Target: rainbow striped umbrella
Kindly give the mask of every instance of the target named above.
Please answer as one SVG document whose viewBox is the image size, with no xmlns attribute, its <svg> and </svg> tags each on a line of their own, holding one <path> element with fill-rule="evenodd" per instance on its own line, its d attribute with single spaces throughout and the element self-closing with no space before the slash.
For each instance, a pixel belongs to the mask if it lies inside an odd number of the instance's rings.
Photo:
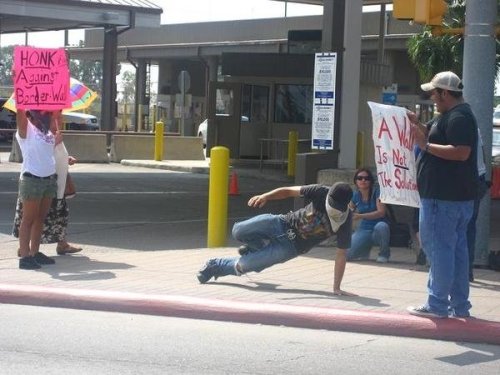
<svg viewBox="0 0 500 375">
<path fill-rule="evenodd" d="M 89 107 L 94 100 L 98 97 L 97 93 L 91 90 L 77 79 L 70 78 L 70 91 L 71 107 L 63 110 L 66 112 L 82 110 Z M 13 93 L 5 103 L 3 107 L 12 111 L 15 112 L 17 111 L 14 97 Z"/>
</svg>

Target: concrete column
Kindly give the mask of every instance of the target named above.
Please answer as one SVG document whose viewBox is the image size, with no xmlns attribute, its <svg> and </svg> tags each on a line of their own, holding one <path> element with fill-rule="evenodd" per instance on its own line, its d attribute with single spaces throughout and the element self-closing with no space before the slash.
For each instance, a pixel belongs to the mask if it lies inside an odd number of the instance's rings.
<svg viewBox="0 0 500 375">
<path fill-rule="evenodd" d="M 101 130 L 115 130 L 116 124 L 116 111 L 117 107 L 116 100 L 116 95 L 117 91 L 116 84 L 117 46 L 117 40 L 118 34 L 115 27 L 111 27 L 104 30 L 103 67 L 103 82 L 101 108 Z"/>
<path fill-rule="evenodd" d="M 491 174 L 492 120 L 493 98 L 494 94 L 496 45 L 495 36 L 495 28 L 497 13 L 497 0 L 468 0 L 466 4 L 466 17 L 463 78 L 464 86 L 464 98 L 470 104 L 478 122 L 484 144 L 486 168 L 488 179 Z M 488 265 L 491 201 L 488 193 L 481 203 L 477 223 L 477 230 L 475 252 L 475 265 Z"/>
<path fill-rule="evenodd" d="M 144 130 L 144 128 L 141 124 L 142 120 L 147 113 L 146 112 L 147 108 L 146 104 L 146 85 L 147 63 L 145 59 L 139 59 L 137 64 L 136 75 L 135 107 L 135 112 L 134 121 L 135 131 L 138 131 L 139 129 Z"/>
<path fill-rule="evenodd" d="M 362 0 L 333 0 L 324 2 L 322 50 L 327 51 L 337 52 L 336 106 L 335 113 L 335 132 L 334 146 L 339 152 L 337 165 L 332 165 L 331 168 L 356 168 L 356 138 L 358 127 L 360 65 L 361 41 Z"/>
<path fill-rule="evenodd" d="M 205 93 L 205 100 L 204 107 L 203 112 L 204 110 L 203 116 L 204 118 L 208 117 L 208 103 L 210 103 L 209 97 L 210 93 L 209 88 L 209 82 L 216 82 L 218 78 L 218 69 L 219 65 L 218 56 L 211 56 L 206 59 L 206 70 Z"/>
<path fill-rule="evenodd" d="M 379 64 L 383 64 L 385 59 L 385 38 L 387 26 L 387 18 L 386 7 L 385 3 L 380 5 L 379 26 L 379 38 L 378 42 L 377 61 Z"/>
<path fill-rule="evenodd" d="M 358 125 L 359 101 L 360 77 L 361 45 L 362 27 L 361 29 L 362 15 L 362 0 L 348 0 L 345 8 L 344 41 L 345 50 L 343 59 L 342 82 L 342 102 L 340 122 L 340 152 L 339 156 L 338 167 L 342 169 L 356 167 L 356 148 Z"/>
</svg>

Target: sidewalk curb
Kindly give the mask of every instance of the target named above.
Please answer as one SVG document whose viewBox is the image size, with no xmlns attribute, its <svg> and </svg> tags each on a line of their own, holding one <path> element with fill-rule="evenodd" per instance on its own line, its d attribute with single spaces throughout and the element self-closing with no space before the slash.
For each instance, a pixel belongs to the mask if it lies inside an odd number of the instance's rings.
<svg viewBox="0 0 500 375">
<path fill-rule="evenodd" d="M 473 342 L 500 345 L 500 323 L 478 319 L 427 319 L 404 314 L 372 312 L 316 307 L 244 302 L 170 295 L 150 295 L 135 293 L 44 287 L 25 285 L 16 285 L 0 284 L 0 303 L 106 311 L 199 319 L 270 325 L 278 325 L 311 329 L 318 329 L 411 337 L 454 341 Z"/>
</svg>

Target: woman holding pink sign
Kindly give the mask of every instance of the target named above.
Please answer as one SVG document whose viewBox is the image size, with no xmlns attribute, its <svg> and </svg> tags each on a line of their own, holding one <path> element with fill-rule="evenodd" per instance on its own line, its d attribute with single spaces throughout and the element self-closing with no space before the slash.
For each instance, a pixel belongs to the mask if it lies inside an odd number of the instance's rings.
<svg viewBox="0 0 500 375">
<path fill-rule="evenodd" d="M 39 251 L 43 224 L 57 191 L 57 178 L 54 151 L 54 146 L 62 141 L 62 137 L 58 130 L 58 124 L 61 120 L 61 111 L 42 111 L 34 110 L 26 111 L 22 109 L 17 109 L 17 126 L 16 139 L 20 146 L 23 157 L 19 187 L 19 198 L 23 204 L 23 215 L 19 230 L 19 268 L 28 270 L 39 269 L 42 265 L 53 264 L 56 262 Z"/>
</svg>

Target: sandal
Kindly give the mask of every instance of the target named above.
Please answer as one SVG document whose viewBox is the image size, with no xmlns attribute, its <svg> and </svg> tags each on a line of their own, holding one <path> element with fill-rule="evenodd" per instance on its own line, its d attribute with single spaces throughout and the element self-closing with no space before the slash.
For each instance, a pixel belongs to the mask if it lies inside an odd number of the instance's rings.
<svg viewBox="0 0 500 375">
<path fill-rule="evenodd" d="M 80 247 L 76 247 L 68 244 L 66 247 L 63 247 L 57 246 L 56 251 L 58 255 L 62 255 L 78 253 L 84 249 Z"/>
</svg>

